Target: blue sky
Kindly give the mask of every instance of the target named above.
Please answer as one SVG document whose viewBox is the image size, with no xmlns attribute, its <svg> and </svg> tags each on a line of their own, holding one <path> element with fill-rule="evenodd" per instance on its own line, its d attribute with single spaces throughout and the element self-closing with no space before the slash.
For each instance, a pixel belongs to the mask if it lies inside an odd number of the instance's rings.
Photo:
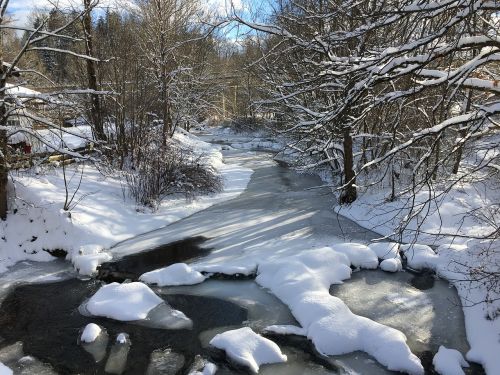
<svg viewBox="0 0 500 375">
<path fill-rule="evenodd" d="M 10 0 L 8 7 L 8 13 L 14 20 L 16 25 L 25 26 L 27 23 L 29 14 L 36 8 L 42 9 L 51 7 L 51 1 L 49 0 Z M 232 0 L 237 10 L 242 11 L 246 9 L 253 9 L 262 7 L 267 8 L 269 0 Z M 231 0 L 202 0 L 202 4 L 204 4 L 210 12 L 223 13 L 225 9 L 229 7 L 231 3 Z M 77 6 L 81 4 L 82 0 L 54 0 L 52 3 L 57 3 L 62 7 L 70 6 L 72 5 Z M 116 0 L 100 0 L 98 4 L 102 7 L 111 7 L 116 6 Z"/>
</svg>

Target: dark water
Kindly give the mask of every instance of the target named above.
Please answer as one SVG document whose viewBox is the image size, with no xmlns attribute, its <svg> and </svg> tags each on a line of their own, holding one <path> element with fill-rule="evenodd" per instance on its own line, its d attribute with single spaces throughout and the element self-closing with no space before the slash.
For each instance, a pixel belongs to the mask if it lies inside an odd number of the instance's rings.
<svg viewBox="0 0 500 375">
<path fill-rule="evenodd" d="M 2 303 L 0 318 L 0 335 L 3 339 L 0 346 L 4 347 L 19 341 L 23 341 L 25 354 L 33 356 L 49 364 L 60 374 L 104 374 L 105 359 L 96 365 L 91 355 L 78 344 L 81 329 L 90 322 L 98 324 L 106 329 L 112 341 L 121 332 L 127 332 L 132 343 L 128 357 L 127 366 L 124 374 L 144 374 L 148 366 L 150 355 L 154 350 L 170 348 L 175 352 L 184 355 L 186 361 L 181 372 L 186 373 L 192 364 L 194 357 L 198 354 L 204 356 L 211 355 L 200 344 L 198 337 L 200 332 L 217 327 L 241 324 L 247 317 L 247 310 L 233 303 L 215 298 L 186 295 L 175 295 L 163 296 L 171 306 L 185 313 L 193 322 L 193 330 L 169 330 L 155 329 L 110 319 L 82 316 L 78 311 L 78 307 L 85 299 L 90 297 L 102 284 L 98 281 L 84 281 L 73 279 L 60 282 L 41 284 L 21 285 L 14 289 Z M 107 347 L 109 352 L 111 344 Z"/>
<path fill-rule="evenodd" d="M 202 236 L 198 236 L 169 243 L 158 247 L 151 250 L 126 256 L 118 260 L 104 263 L 99 266 L 97 278 L 104 281 L 109 282 L 116 281 L 121 282 L 127 279 L 135 281 L 144 273 L 176 263 L 195 259 L 208 254 L 212 250 L 200 246 L 208 239 Z"/>
</svg>

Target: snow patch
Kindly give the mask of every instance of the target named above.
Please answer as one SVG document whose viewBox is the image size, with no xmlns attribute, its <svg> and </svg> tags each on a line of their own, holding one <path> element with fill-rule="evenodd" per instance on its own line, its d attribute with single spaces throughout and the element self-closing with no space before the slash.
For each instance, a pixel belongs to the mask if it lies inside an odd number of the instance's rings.
<svg viewBox="0 0 500 375">
<path fill-rule="evenodd" d="M 283 335 L 292 335 L 307 336 L 307 332 L 304 328 L 292 325 L 272 325 L 265 328 L 265 332 L 268 332 Z"/>
<path fill-rule="evenodd" d="M 142 283 L 136 282 L 121 284 L 114 282 L 100 288 L 88 301 L 85 307 L 93 316 L 102 316 L 121 321 L 130 321 L 146 319 L 149 311 L 165 301 L 156 295 L 149 287 Z"/>
<path fill-rule="evenodd" d="M 352 265 L 357 268 L 376 269 L 379 265 L 377 256 L 375 252 L 367 246 L 362 244 L 356 243 L 344 243 L 342 244 L 336 244 L 332 247 L 337 251 L 343 253 L 347 255 Z"/>
<path fill-rule="evenodd" d="M 380 268 L 384 271 L 389 272 L 397 272 L 402 270 L 402 265 L 401 260 L 397 258 L 392 258 L 394 259 L 387 259 L 383 260 L 380 264 Z"/>
<path fill-rule="evenodd" d="M 436 371 L 441 375 L 466 375 L 462 368 L 463 367 L 469 367 L 469 365 L 460 352 L 454 349 L 449 349 L 443 346 L 440 346 L 438 351 L 433 359 L 433 364 Z"/>
<path fill-rule="evenodd" d="M 88 323 L 85 327 L 81 336 L 81 341 L 85 343 L 90 343 L 95 341 L 101 332 L 102 330 L 100 326 L 96 324 L 92 323 Z"/>
<path fill-rule="evenodd" d="M 8 367 L 4 365 L 4 364 L 0 362 L 0 375 L 13 375 L 13 371 Z"/>
<path fill-rule="evenodd" d="M 281 351 L 277 344 L 272 341 L 261 336 L 255 333 L 251 328 L 245 327 L 239 329 L 227 331 L 217 335 L 210 341 L 210 345 L 218 348 L 224 350 L 229 357 L 236 362 L 248 367 L 256 374 L 259 370 L 260 365 L 265 364 L 287 362 L 287 357 Z"/>
<path fill-rule="evenodd" d="M 150 284 L 155 284 L 159 286 L 191 285 L 197 284 L 202 282 L 207 278 L 199 272 L 193 269 L 185 263 L 176 263 L 164 268 L 145 273 L 146 274 L 141 275 L 139 279 L 144 282 Z"/>
</svg>

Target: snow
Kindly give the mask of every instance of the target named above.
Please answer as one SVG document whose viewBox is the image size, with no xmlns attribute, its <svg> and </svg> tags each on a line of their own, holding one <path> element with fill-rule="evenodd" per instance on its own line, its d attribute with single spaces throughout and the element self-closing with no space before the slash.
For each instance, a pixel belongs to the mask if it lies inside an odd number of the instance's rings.
<svg viewBox="0 0 500 375">
<path fill-rule="evenodd" d="M 435 269 L 437 265 L 439 257 L 430 247 L 426 245 L 416 244 L 411 244 L 407 245 L 401 245 L 400 247 L 402 251 L 406 257 L 408 266 L 414 269 L 419 270 L 426 268 L 427 269 Z"/>
<path fill-rule="evenodd" d="M 391 242 L 381 242 L 377 243 L 372 243 L 367 246 L 376 254 L 378 258 L 382 259 L 386 259 L 399 258 L 399 243 Z"/>
<path fill-rule="evenodd" d="M 199 272 L 193 269 L 185 263 L 177 263 L 170 266 L 142 274 L 139 279 L 144 282 L 150 284 L 155 284 L 159 286 L 190 285 L 197 284 L 202 282 L 207 278 Z"/>
<path fill-rule="evenodd" d="M 265 332 L 268 332 L 283 335 L 294 335 L 305 336 L 307 335 L 307 331 L 301 327 L 290 325 L 272 325 L 265 328 Z"/>
<path fill-rule="evenodd" d="M 469 364 L 465 360 L 460 352 L 454 349 L 449 349 L 443 346 L 440 346 L 438 351 L 433 359 L 433 364 L 436 371 L 438 373 L 441 375 L 466 375 L 462 368 L 463 367 L 469 367 Z"/>
<path fill-rule="evenodd" d="M 13 375 L 13 371 L 2 363 L 0 361 L 0 375 Z"/>
<path fill-rule="evenodd" d="M 120 344 L 124 344 L 128 342 L 129 341 L 129 337 L 128 334 L 124 333 L 119 333 L 121 334 L 118 334 L 115 341 Z"/>
<path fill-rule="evenodd" d="M 189 375 L 215 375 L 217 371 L 217 366 L 214 364 L 210 362 L 207 362 L 204 366 L 202 370 L 203 371 L 198 371 L 190 372 Z"/>
<path fill-rule="evenodd" d="M 236 362 L 245 366 L 249 367 L 252 372 L 258 373 L 260 365 L 274 363 L 287 362 L 287 357 L 281 351 L 277 344 L 272 341 L 261 336 L 255 333 L 251 328 L 244 327 L 239 329 L 227 331 L 217 335 L 210 341 L 211 345 L 220 349 L 224 350 L 229 357 Z"/>
<path fill-rule="evenodd" d="M 367 246 L 362 244 L 356 243 L 346 243 L 344 244 L 336 244 L 333 246 L 335 250 L 343 253 L 347 255 L 352 265 L 357 268 L 376 269 L 379 265 L 377 256 L 375 252 Z"/>
<path fill-rule="evenodd" d="M 380 264 L 380 268 L 384 271 L 389 272 L 397 272 L 402 270 L 402 265 L 401 260 L 397 258 L 392 258 L 394 259 L 387 259 L 383 260 Z"/>
<path fill-rule="evenodd" d="M 208 157 L 209 162 L 220 172 L 224 182 L 224 189 L 221 193 L 186 201 L 184 197 L 175 196 L 162 202 L 156 211 L 143 207 L 137 207 L 134 201 L 128 197 L 126 184 L 118 173 L 101 174 L 96 166 L 85 164 L 84 169 L 84 177 L 75 198 L 78 204 L 68 212 L 62 210 L 65 197 L 64 180 L 61 168 L 38 169 L 13 176 L 13 182 L 9 183 L 10 197 L 9 202 L 10 212 L 6 221 L 0 222 L 0 232 L 2 236 L 0 243 L 0 272 L 6 271 L 10 267 L 21 260 L 48 261 L 56 259 L 43 250 L 61 249 L 68 252 L 67 258 L 72 261 L 81 274 L 90 275 L 94 273 L 98 264 L 110 260 L 107 250 L 116 244 L 134 236 L 165 226 L 223 201 L 233 199 L 244 191 L 253 172 L 250 168 L 242 166 L 239 158 L 232 158 L 229 164 L 225 163 L 219 146 L 209 144 L 190 134 L 180 130 L 173 137 L 183 145 L 198 150 Z M 75 192 L 83 165 L 72 164 L 66 167 L 70 196 Z M 76 128 L 68 128 L 72 133 Z"/>
<path fill-rule="evenodd" d="M 102 286 L 89 300 L 86 305 L 86 309 L 94 316 L 102 316 L 121 321 L 130 321 L 146 319 L 149 311 L 165 301 L 156 295 L 149 287 L 142 283 L 136 282 L 121 284 L 115 282 L 110 284 Z"/>
<path fill-rule="evenodd" d="M 102 330 L 100 326 L 94 323 L 89 323 L 84 329 L 82 334 L 81 337 L 81 341 L 86 343 L 90 343 L 95 341 L 101 332 Z"/>
<path fill-rule="evenodd" d="M 272 259 L 261 255 L 257 252 L 241 262 L 248 264 L 257 263 L 257 273 L 256 282 L 269 290 L 284 303 L 288 305 L 294 317 L 300 324 L 303 330 L 291 329 L 308 337 L 320 353 L 326 355 L 340 355 L 360 350 L 365 351 L 390 370 L 406 372 L 410 374 L 423 374 L 423 368 L 418 358 L 409 350 L 404 333 L 352 313 L 343 301 L 329 293 L 330 285 L 340 283 L 351 277 L 351 259 L 358 265 L 362 264 L 373 265 L 375 259 L 378 263 L 376 255 L 364 245 L 353 243 L 339 243 L 329 247 L 310 248 L 286 254 L 280 254 Z M 280 327 L 276 330 L 283 332 L 290 331 L 289 327 Z M 196 265 L 197 270 L 203 270 L 203 260 Z M 360 253 L 368 258 L 365 263 Z M 210 268 L 212 262 L 207 262 Z M 221 271 L 224 264 L 220 264 Z"/>
<path fill-rule="evenodd" d="M 478 186 L 471 182 L 461 182 L 444 195 L 438 190 L 434 192 L 437 199 L 431 204 L 425 204 L 429 196 L 429 191 L 423 190 L 417 193 L 415 199 L 416 208 L 426 212 L 424 221 L 423 213 L 411 221 L 402 235 L 402 239 L 411 244 L 400 246 L 408 261 L 408 266 L 415 269 L 429 268 L 436 271 L 439 276 L 450 281 L 459 294 L 463 308 L 467 338 L 471 348 L 466 354 L 467 360 L 479 363 L 484 367 L 487 374 L 500 374 L 500 362 L 497 357 L 500 352 L 500 319 L 494 318 L 500 310 L 500 298 L 479 281 L 470 280 L 470 269 L 493 271 L 498 271 L 500 249 L 498 241 L 476 240 L 472 238 L 484 236 L 492 232 L 492 228 L 468 213 L 477 211 L 488 214 L 488 207 L 498 202 L 496 184 L 492 187 L 483 182 Z M 411 201 L 406 195 L 391 202 L 387 201 L 389 190 L 383 188 L 378 191 L 362 192 L 357 200 L 349 206 L 336 207 L 336 211 L 360 224 L 385 236 L 391 236 L 407 214 Z M 424 244 L 439 245 L 436 252 Z M 370 247 L 381 257 L 373 243 Z M 478 158 L 484 157 L 479 149 Z"/>
</svg>

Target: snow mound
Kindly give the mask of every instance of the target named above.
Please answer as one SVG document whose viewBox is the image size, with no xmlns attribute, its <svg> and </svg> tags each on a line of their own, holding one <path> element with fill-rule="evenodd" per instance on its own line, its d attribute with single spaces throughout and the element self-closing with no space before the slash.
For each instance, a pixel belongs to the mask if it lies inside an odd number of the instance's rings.
<svg viewBox="0 0 500 375">
<path fill-rule="evenodd" d="M 301 327 L 296 326 L 292 325 L 272 325 L 265 328 L 265 332 L 268 332 L 283 335 L 292 335 L 307 336 L 307 331 Z"/>
<path fill-rule="evenodd" d="M 72 258 L 72 262 L 75 268 L 81 275 L 85 275 L 89 276 L 95 273 L 99 265 L 112 259 L 111 255 L 107 253 L 99 253 L 97 254 L 77 255 Z"/>
<path fill-rule="evenodd" d="M 146 273 L 140 276 L 140 280 L 149 284 L 155 284 L 159 286 L 191 285 L 201 283 L 207 278 L 199 272 L 193 269 L 185 263 L 177 263 L 170 266 L 149 272 Z"/>
<path fill-rule="evenodd" d="M 343 301 L 329 293 L 330 284 L 339 283 L 351 276 L 350 261 L 345 253 L 336 251 L 328 247 L 324 247 L 303 252 L 259 265 L 256 281 L 261 285 L 267 288 L 281 300 L 289 306 L 293 315 L 305 330 L 319 352 L 326 355 L 339 355 L 359 350 L 367 352 L 389 369 L 419 375 L 424 373 L 420 360 L 412 353 L 406 343 L 405 335 L 397 330 L 352 313 Z M 370 254 L 363 246 L 354 246 L 350 244 L 342 246 L 349 255 L 351 249 L 358 249 L 365 254 Z M 372 251 L 371 256 L 377 256 Z"/>
<path fill-rule="evenodd" d="M 136 282 L 121 284 L 114 282 L 100 288 L 89 300 L 86 305 L 86 309 L 94 316 L 102 316 L 117 320 L 124 321 L 142 320 L 146 318 L 149 311 L 164 302 L 161 298 L 156 295 L 149 287 L 142 283 Z"/>
<path fill-rule="evenodd" d="M 400 259 L 398 258 L 394 258 L 390 259 L 386 259 L 384 260 L 380 263 L 380 267 L 383 271 L 390 272 L 397 272 L 402 270 L 402 264 Z"/>
<path fill-rule="evenodd" d="M 2 363 L 0 361 L 0 375 L 13 375 L 13 371 Z"/>
<path fill-rule="evenodd" d="M 438 351 L 433 359 L 433 364 L 436 371 L 438 373 L 441 375 L 466 375 L 461 367 L 469 367 L 469 365 L 460 352 L 454 349 L 449 349 L 443 346 L 440 346 Z"/>
<path fill-rule="evenodd" d="M 101 332 L 102 330 L 100 326 L 96 324 L 92 323 L 88 323 L 85 327 L 81 336 L 81 341 L 85 343 L 90 343 L 95 341 Z"/>
<path fill-rule="evenodd" d="M 365 245 L 357 243 L 345 243 L 341 244 L 336 244 L 332 247 L 337 251 L 346 254 L 350 261 L 353 266 L 357 268 L 374 269 L 378 268 L 378 258 L 375 252 Z"/>
<path fill-rule="evenodd" d="M 399 253 L 399 248 L 400 244 L 393 242 L 381 242 L 377 243 L 374 243 L 367 246 L 376 254 L 378 258 L 383 259 L 391 259 L 400 258 Z"/>
<path fill-rule="evenodd" d="M 416 244 L 410 244 L 408 245 L 401 245 L 401 249 L 404 253 L 407 259 L 409 267 L 419 270 L 424 268 L 433 269 L 435 270 L 437 266 L 439 257 L 430 247 L 426 245 Z"/>
<path fill-rule="evenodd" d="M 274 363 L 287 362 L 287 357 L 281 351 L 277 344 L 272 341 L 261 336 L 255 333 L 251 328 L 245 327 L 239 329 L 227 331 L 217 335 L 210 341 L 211 345 L 220 349 L 224 350 L 229 357 L 236 362 L 249 367 L 256 374 L 259 370 L 260 365 Z"/>
</svg>

